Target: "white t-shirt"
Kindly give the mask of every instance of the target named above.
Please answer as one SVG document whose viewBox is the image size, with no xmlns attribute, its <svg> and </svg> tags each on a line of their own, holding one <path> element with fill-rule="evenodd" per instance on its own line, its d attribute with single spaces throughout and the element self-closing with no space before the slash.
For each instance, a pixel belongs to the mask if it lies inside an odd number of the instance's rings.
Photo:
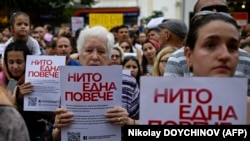
<svg viewBox="0 0 250 141">
<path fill-rule="evenodd" d="M 31 52 L 31 54 L 36 55 L 41 55 L 40 47 L 39 44 L 33 37 L 29 36 L 28 38 L 28 42 L 27 40 L 26 44 L 28 48 Z M 7 45 L 14 41 L 12 37 L 8 39 L 8 40 L 4 45 L 6 48 L 7 46 Z"/>
</svg>

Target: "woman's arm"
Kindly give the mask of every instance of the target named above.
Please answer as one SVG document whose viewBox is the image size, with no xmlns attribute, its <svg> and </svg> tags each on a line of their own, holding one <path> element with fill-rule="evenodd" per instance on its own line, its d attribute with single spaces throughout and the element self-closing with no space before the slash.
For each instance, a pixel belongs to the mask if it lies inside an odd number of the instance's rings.
<svg viewBox="0 0 250 141">
<path fill-rule="evenodd" d="M 61 141 L 61 132 L 59 128 L 54 128 L 52 132 L 52 135 L 53 141 Z"/>
<path fill-rule="evenodd" d="M 0 86 L 0 104 L 5 105 L 9 105 L 13 106 L 13 104 L 10 100 L 7 95 L 8 93 L 8 91 L 2 86 Z"/>
</svg>

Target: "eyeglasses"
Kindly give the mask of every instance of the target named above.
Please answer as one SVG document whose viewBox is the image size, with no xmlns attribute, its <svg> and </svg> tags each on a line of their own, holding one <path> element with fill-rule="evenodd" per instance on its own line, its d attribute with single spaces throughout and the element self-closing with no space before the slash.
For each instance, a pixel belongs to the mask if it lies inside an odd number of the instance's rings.
<svg viewBox="0 0 250 141">
<path fill-rule="evenodd" d="M 221 12 L 207 11 L 202 11 L 198 12 L 192 17 L 191 22 L 193 24 L 198 20 L 205 16 L 210 15 L 217 14 L 222 15 L 231 19 L 233 19 L 233 18 L 229 13 Z"/>
<path fill-rule="evenodd" d="M 169 59 L 166 59 L 158 61 L 164 65 L 166 65 L 168 60 Z"/>
<path fill-rule="evenodd" d="M 111 58 L 120 58 L 120 56 L 118 55 L 111 55 Z"/>
<path fill-rule="evenodd" d="M 227 6 L 223 5 L 214 5 L 210 6 L 204 7 L 200 10 L 203 11 L 212 11 L 216 10 L 216 12 L 222 12 L 229 13 L 229 10 Z"/>
</svg>

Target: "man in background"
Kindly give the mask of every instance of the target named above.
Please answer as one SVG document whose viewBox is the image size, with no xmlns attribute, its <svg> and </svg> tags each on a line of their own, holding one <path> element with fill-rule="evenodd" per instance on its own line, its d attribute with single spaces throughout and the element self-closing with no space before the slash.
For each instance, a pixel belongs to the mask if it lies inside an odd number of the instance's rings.
<svg viewBox="0 0 250 141">
<path fill-rule="evenodd" d="M 184 47 L 183 47 L 176 51 L 177 52 L 172 53 L 168 60 L 165 71 L 164 76 L 180 77 L 187 76 L 192 76 L 192 73 L 189 68 L 186 62 L 186 58 L 184 52 Z M 208 10 L 208 11 L 221 12 L 228 13 L 229 11 L 226 0 L 197 0 L 197 1 L 194 7 L 194 13 L 201 11 Z M 247 79 L 250 80 L 250 55 L 245 51 L 239 48 L 239 61 L 236 69 L 235 76 L 236 77 L 240 77 L 249 78 Z M 248 82 L 248 111 L 250 110 L 250 81 L 249 80 Z M 249 125 L 250 123 L 250 112 L 248 112 L 247 122 Z"/>
<path fill-rule="evenodd" d="M 81 66 L 81 64 L 75 60 L 71 59 L 70 56 L 73 50 L 70 39 L 66 37 L 62 37 L 64 36 L 61 37 L 60 36 L 56 42 L 55 52 L 57 54 L 55 55 L 66 56 L 66 65 L 69 66 Z"/>
<path fill-rule="evenodd" d="M 168 19 L 162 22 L 162 23 L 158 25 L 160 29 L 160 38 L 159 36 L 160 49 L 161 49 L 167 46 L 172 46 L 177 48 L 181 48 L 184 44 L 184 39 L 185 39 L 187 35 L 188 29 L 184 21 L 183 21 L 179 19 Z"/>
</svg>

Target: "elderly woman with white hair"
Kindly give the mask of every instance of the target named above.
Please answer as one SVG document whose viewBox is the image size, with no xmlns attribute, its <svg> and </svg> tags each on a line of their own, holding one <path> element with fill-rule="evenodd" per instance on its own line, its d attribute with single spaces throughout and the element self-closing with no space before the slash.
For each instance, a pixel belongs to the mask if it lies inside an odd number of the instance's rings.
<svg viewBox="0 0 250 141">
<path fill-rule="evenodd" d="M 79 55 L 79 62 L 84 66 L 105 66 L 109 65 L 109 61 L 114 44 L 114 38 L 112 34 L 105 28 L 101 26 L 95 26 L 90 28 L 86 28 L 82 30 L 77 41 L 77 47 Z M 139 120 L 139 89 L 135 79 L 131 76 L 125 75 L 123 73 L 122 82 L 122 107 L 117 107 L 111 108 L 105 113 L 107 121 L 112 124 L 123 125 L 129 125 L 138 124 Z M 73 121 L 74 116 L 72 112 L 67 111 L 67 109 L 63 108 L 57 108 L 56 111 L 55 123 L 54 125 L 55 127 L 53 131 L 53 140 L 60 140 L 60 132 L 61 128 L 69 126 Z"/>
</svg>

